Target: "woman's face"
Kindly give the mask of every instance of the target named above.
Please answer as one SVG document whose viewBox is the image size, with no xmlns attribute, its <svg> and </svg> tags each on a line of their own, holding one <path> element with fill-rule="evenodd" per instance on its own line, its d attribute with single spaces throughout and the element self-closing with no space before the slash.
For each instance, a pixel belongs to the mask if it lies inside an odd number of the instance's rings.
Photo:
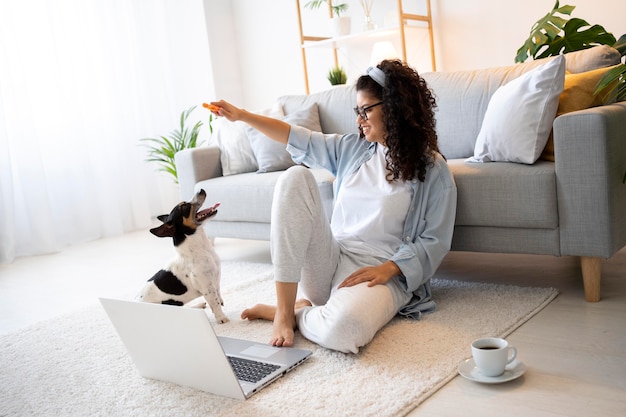
<svg viewBox="0 0 626 417">
<path fill-rule="evenodd" d="M 357 91 L 356 98 L 356 102 L 359 113 L 356 118 L 356 122 L 361 128 L 366 140 L 370 142 L 377 142 L 384 145 L 385 129 L 383 118 L 381 100 L 376 97 L 371 95 L 364 91 Z"/>
</svg>

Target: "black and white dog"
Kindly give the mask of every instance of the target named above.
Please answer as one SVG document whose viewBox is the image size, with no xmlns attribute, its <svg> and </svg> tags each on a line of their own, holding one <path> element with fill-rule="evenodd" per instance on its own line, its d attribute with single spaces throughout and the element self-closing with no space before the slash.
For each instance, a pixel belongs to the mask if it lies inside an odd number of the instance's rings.
<svg viewBox="0 0 626 417">
<path fill-rule="evenodd" d="M 157 272 L 146 284 L 137 298 L 142 301 L 182 306 L 202 296 L 211 309 L 218 323 L 224 323 L 229 320 L 222 311 L 223 302 L 220 292 L 221 269 L 220 260 L 211 242 L 202 227 L 203 222 L 212 218 L 217 214 L 218 203 L 208 209 L 200 210 L 206 198 L 205 190 L 200 190 L 190 202 L 182 202 L 175 206 L 169 215 L 162 215 L 157 217 L 164 224 L 149 231 L 159 237 L 172 237 L 177 256 L 163 269 Z"/>
</svg>

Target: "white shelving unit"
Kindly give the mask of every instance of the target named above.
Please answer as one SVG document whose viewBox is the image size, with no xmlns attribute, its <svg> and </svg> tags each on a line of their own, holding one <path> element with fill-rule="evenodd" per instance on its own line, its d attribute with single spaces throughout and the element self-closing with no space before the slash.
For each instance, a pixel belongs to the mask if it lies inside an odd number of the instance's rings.
<svg viewBox="0 0 626 417">
<path fill-rule="evenodd" d="M 411 35 L 411 29 L 427 30 L 429 42 L 430 58 L 432 70 L 436 71 L 431 9 L 430 0 L 410 0 L 425 4 L 426 14 L 420 14 L 406 13 L 402 0 L 397 0 L 398 22 L 396 26 L 365 31 L 337 37 L 305 36 L 303 29 L 300 1 L 296 0 L 297 4 L 305 84 L 307 95 L 309 91 L 309 83 L 307 59 L 307 50 L 318 48 L 333 49 L 334 66 L 338 66 L 338 50 L 355 46 L 373 45 L 377 42 L 388 41 L 399 42 L 400 48 L 399 56 L 407 62 L 407 40 Z M 329 17 L 332 18 L 332 0 L 329 3 Z M 421 26 L 416 26 L 415 22 L 420 22 Z"/>
</svg>

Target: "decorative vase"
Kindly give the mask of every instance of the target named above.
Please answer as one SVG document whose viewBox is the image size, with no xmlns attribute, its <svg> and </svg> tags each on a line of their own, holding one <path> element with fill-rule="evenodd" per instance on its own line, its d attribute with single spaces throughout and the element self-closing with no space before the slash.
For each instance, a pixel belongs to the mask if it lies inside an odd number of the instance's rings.
<svg viewBox="0 0 626 417">
<path fill-rule="evenodd" d="M 362 27 L 363 31 L 367 31 L 376 29 L 376 24 L 372 21 L 371 16 L 367 15 L 365 16 L 365 20 Z"/>
<path fill-rule="evenodd" d="M 343 17 L 345 16 L 339 17 L 336 16 L 331 19 L 331 30 L 333 37 L 344 36 L 350 34 L 351 28 L 351 17 Z"/>
<path fill-rule="evenodd" d="M 372 21 L 371 17 L 371 13 L 374 0 L 360 0 L 361 5 L 365 18 L 362 28 L 363 28 L 363 31 L 367 31 L 376 29 L 376 24 Z"/>
</svg>

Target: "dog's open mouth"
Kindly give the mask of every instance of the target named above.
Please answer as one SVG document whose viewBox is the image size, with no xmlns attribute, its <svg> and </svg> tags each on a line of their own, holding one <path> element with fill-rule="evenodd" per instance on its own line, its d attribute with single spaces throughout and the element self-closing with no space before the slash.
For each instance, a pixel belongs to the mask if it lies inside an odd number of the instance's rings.
<svg viewBox="0 0 626 417">
<path fill-rule="evenodd" d="M 213 206 L 203 210 L 198 211 L 196 214 L 196 222 L 200 223 L 205 220 L 217 214 L 217 209 L 220 205 L 220 203 L 219 202 L 214 205 Z"/>
</svg>

